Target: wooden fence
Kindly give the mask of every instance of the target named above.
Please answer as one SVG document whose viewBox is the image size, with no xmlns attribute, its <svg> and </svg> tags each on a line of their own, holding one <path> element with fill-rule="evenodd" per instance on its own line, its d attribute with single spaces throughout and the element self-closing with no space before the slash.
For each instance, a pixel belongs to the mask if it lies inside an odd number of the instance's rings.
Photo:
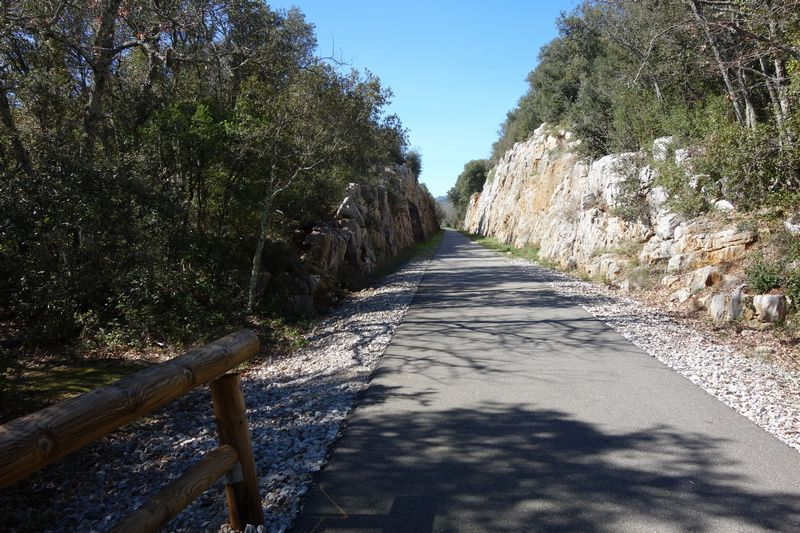
<svg viewBox="0 0 800 533">
<path fill-rule="evenodd" d="M 263 520 L 257 477 L 238 374 L 224 374 L 259 352 L 258 336 L 250 330 L 242 330 L 168 361 L 128 376 L 114 383 L 14 420 L 0 427 L 0 487 L 5 487 L 126 424 L 136 420 L 205 383 L 210 383 L 220 445 L 187 470 L 181 477 L 171 482 L 147 503 L 117 524 L 112 531 L 119 532 L 156 531 L 220 478 L 225 475 L 225 489 L 231 527 L 241 530 L 245 524 L 261 524 Z"/>
</svg>

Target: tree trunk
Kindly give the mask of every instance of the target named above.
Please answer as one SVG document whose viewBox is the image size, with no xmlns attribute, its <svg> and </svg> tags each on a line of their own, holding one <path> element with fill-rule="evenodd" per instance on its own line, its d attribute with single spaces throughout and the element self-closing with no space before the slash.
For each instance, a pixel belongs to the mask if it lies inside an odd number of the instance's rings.
<svg viewBox="0 0 800 533">
<path fill-rule="evenodd" d="M 272 195 L 268 195 L 265 200 L 260 217 L 260 230 L 255 251 L 253 257 L 248 289 L 247 313 L 252 313 L 255 303 L 257 287 L 261 268 L 261 261 L 263 252 L 268 235 L 269 225 L 273 199 Z"/>
<path fill-rule="evenodd" d="M 751 129 L 755 128 L 757 120 L 755 109 L 749 96 L 749 89 L 746 76 L 740 64 L 737 70 L 737 77 L 739 82 L 745 105 L 745 110 L 746 126 Z"/>
<path fill-rule="evenodd" d="M 760 67 L 765 79 L 765 83 L 767 87 L 771 105 L 772 106 L 777 128 L 779 133 L 779 141 L 782 147 L 785 134 L 783 116 L 773 78 L 769 74 L 763 57 L 759 57 L 759 61 Z"/>
<path fill-rule="evenodd" d="M 663 96 L 659 85 L 658 82 L 655 77 L 651 77 L 652 82 L 653 86 L 658 102 L 663 105 Z"/>
<path fill-rule="evenodd" d="M 117 16 L 121 0 L 103 0 L 103 12 L 100 17 L 100 24 L 97 30 L 93 45 L 94 59 L 92 63 L 94 82 L 87 106 L 84 120 L 85 142 L 84 151 L 86 157 L 91 158 L 97 136 L 97 128 L 103 113 L 103 100 L 108 88 L 108 80 L 110 76 L 110 70 L 114 55 L 114 33 Z"/>
<path fill-rule="evenodd" d="M 774 63 L 777 97 L 782 115 L 782 120 L 787 120 L 790 114 L 790 110 L 784 64 L 783 60 L 779 57 L 775 56 L 773 61 Z M 770 40 L 775 40 L 784 36 L 779 34 L 779 28 L 771 9 L 769 10 L 769 21 L 768 25 Z M 768 6 L 771 8 L 771 2 Z"/>
<path fill-rule="evenodd" d="M 29 155 L 23 144 L 18 131 L 14 122 L 7 96 L 7 91 L 4 89 L 0 89 L 0 119 L 9 133 L 15 157 L 18 163 L 25 173 L 30 177 L 33 173 L 32 167 Z"/>
<path fill-rule="evenodd" d="M 717 66 L 724 81 L 730 99 L 732 103 L 737 120 L 741 124 L 746 124 L 741 111 L 738 99 L 729 75 L 727 67 L 725 66 L 718 48 L 709 28 L 707 21 L 703 18 L 699 11 L 695 0 L 685 0 L 690 7 L 695 17 L 704 33 L 709 44 L 713 51 Z"/>
</svg>

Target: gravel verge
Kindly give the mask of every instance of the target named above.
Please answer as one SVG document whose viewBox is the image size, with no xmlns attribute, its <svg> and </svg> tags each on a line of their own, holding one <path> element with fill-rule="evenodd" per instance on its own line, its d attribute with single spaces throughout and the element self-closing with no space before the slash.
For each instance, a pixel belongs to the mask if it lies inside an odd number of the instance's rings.
<svg viewBox="0 0 800 533">
<path fill-rule="evenodd" d="M 336 440 L 359 392 L 364 389 L 413 298 L 429 262 L 419 259 L 384 279 L 379 286 L 355 293 L 307 335 L 307 344 L 291 356 L 252 367 L 243 376 L 242 383 L 264 505 L 267 511 L 265 525 L 248 530 L 280 532 L 288 528 L 298 511 L 301 496 L 307 491 L 313 475 L 326 461 L 329 445 Z M 116 432 L 7 490 L 0 491 L 0 507 L 4 510 L 3 529 L 10 532 L 33 531 L 51 532 L 104 531 L 147 500 L 150 494 L 179 475 L 202 455 L 218 445 L 208 389 L 201 387 L 148 418 Z M 226 514 L 223 486 L 220 481 L 173 520 L 165 530 L 185 532 L 225 530 Z"/>
<path fill-rule="evenodd" d="M 563 297 L 577 302 L 588 312 L 648 354 L 688 379 L 795 450 L 800 451 L 800 371 L 785 364 L 742 351 L 733 343 L 724 343 L 696 328 L 678 322 L 663 312 L 632 298 L 615 295 L 610 288 L 576 279 L 562 273 L 549 270 L 519 259 L 511 260 L 525 268 L 552 276 L 549 284 L 552 290 Z"/>
</svg>

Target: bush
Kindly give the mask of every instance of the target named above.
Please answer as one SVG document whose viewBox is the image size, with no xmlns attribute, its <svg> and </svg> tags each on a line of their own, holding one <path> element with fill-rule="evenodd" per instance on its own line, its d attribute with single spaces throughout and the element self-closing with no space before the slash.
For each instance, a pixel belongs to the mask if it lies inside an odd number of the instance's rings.
<svg viewBox="0 0 800 533">
<path fill-rule="evenodd" d="M 753 128 L 745 128 L 732 121 L 719 121 L 713 124 L 715 130 L 707 136 L 704 143 L 705 152 L 697 161 L 697 167 L 700 172 L 708 175 L 717 195 L 730 200 L 741 209 L 753 209 L 766 205 L 785 203 L 788 197 L 796 199 L 796 186 L 800 170 L 800 152 L 793 147 L 793 141 L 783 140 L 774 124 L 758 124 Z"/>
<path fill-rule="evenodd" d="M 673 149 L 670 148 L 665 161 L 652 162 L 657 173 L 655 183 L 663 187 L 668 193 L 667 205 L 671 210 L 689 217 L 694 217 L 706 212 L 710 209 L 710 203 L 706 196 L 709 189 L 708 176 L 702 175 L 688 176 L 685 170 L 675 162 Z"/>
<path fill-rule="evenodd" d="M 649 206 L 647 202 L 646 193 L 640 177 L 644 162 L 642 157 L 636 156 L 621 161 L 615 170 L 624 176 L 624 180 L 619 183 L 619 189 L 615 205 L 611 212 L 615 216 L 619 217 L 628 222 L 635 222 L 640 221 L 646 223 L 649 219 Z"/>
<path fill-rule="evenodd" d="M 405 163 L 415 178 L 419 178 L 422 168 L 421 154 L 417 151 L 413 150 L 407 153 L 405 159 Z"/>
<path fill-rule="evenodd" d="M 745 270 L 749 287 L 758 294 L 766 293 L 773 289 L 781 287 L 782 282 L 783 264 L 778 261 L 774 262 L 766 261 L 763 255 L 758 254 L 754 259 L 749 266 Z"/>
</svg>

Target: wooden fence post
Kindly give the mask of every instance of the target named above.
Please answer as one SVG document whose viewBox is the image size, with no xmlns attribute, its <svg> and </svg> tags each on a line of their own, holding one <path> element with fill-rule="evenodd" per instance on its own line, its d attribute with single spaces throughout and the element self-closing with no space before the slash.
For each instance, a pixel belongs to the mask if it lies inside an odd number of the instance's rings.
<svg viewBox="0 0 800 533">
<path fill-rule="evenodd" d="M 226 496 L 228 505 L 230 526 L 234 529 L 241 530 L 247 524 L 259 525 L 264 522 L 261 499 L 259 493 L 258 480 L 246 416 L 244 398 L 241 390 L 239 374 L 227 374 L 212 382 L 211 387 L 214 412 L 218 429 L 220 444 L 232 446 L 238 454 L 239 462 L 226 482 Z"/>
</svg>

